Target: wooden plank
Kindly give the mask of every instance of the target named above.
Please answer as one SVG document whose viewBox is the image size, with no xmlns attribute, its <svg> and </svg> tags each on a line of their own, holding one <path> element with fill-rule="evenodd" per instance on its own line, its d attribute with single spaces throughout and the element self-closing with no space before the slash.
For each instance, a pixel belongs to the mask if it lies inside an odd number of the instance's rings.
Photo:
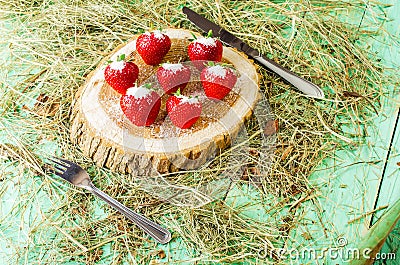
<svg viewBox="0 0 400 265">
<path fill-rule="evenodd" d="M 391 144 L 383 174 L 381 179 L 380 190 L 378 197 L 375 203 L 375 209 L 386 205 L 391 206 L 400 200 L 400 120 L 399 122 L 400 109 L 398 104 L 397 113 L 397 118 L 392 137 Z M 379 254 L 385 259 L 376 260 L 375 264 L 382 264 L 393 265 L 398 264 L 400 257 L 400 222 L 398 222 L 394 230 L 390 233 Z M 387 58 L 392 58 L 392 64 L 389 66 L 395 69 L 399 69 L 400 54 L 398 44 L 397 47 L 394 45 L 390 47 L 387 47 L 381 51 L 385 56 Z M 400 28 L 397 26 L 400 25 L 400 8 L 393 8 L 389 11 L 389 16 L 395 20 L 388 27 L 388 31 L 392 33 L 395 36 L 400 36 Z M 376 212 L 371 220 L 370 225 L 374 224 L 383 218 L 387 218 L 386 216 L 382 216 L 384 212 Z M 400 96 L 397 89 L 394 85 L 394 97 L 397 97 L 398 103 L 400 99 Z M 397 2 L 397 7 L 400 5 Z"/>
<path fill-rule="evenodd" d="M 394 129 L 391 143 L 390 151 L 388 154 L 382 178 L 379 195 L 375 203 L 375 208 L 380 207 L 386 205 L 391 205 L 400 199 L 400 163 L 400 120 L 400 109 L 397 109 L 397 116 L 396 125 Z M 374 214 L 374 217 L 371 221 L 371 225 L 375 223 L 382 215 L 382 212 L 377 212 L 379 213 Z"/>
<path fill-rule="evenodd" d="M 380 207 L 383 205 L 388 205 L 390 206 L 400 201 L 400 194 L 399 190 L 400 184 L 400 123 L 399 118 L 400 112 L 398 109 L 397 120 L 397 124 L 393 138 L 392 144 L 385 169 L 385 172 L 382 178 L 381 191 L 375 206 Z M 380 252 L 380 257 L 386 257 L 385 259 L 377 260 L 375 264 L 397 265 L 400 258 L 400 221 L 389 235 Z M 372 225 L 378 222 L 383 218 L 387 218 L 380 213 L 373 214 Z"/>
<path fill-rule="evenodd" d="M 323 261 L 328 264 L 345 263 L 349 258 L 344 255 L 336 257 L 329 256 L 329 253 L 325 253 L 324 258 L 321 252 L 325 248 L 344 247 L 350 249 L 360 245 L 370 226 L 372 215 L 380 216 L 387 207 L 398 200 L 400 186 L 397 178 L 385 176 L 386 158 L 391 156 L 389 152 L 390 141 L 395 128 L 398 107 L 393 99 L 395 98 L 394 87 L 388 87 L 391 92 L 384 101 L 381 113 L 374 121 L 374 127 L 369 129 L 369 136 L 366 140 L 366 144 L 353 151 L 336 151 L 332 159 L 324 162 L 311 178 L 312 183 L 320 188 L 320 196 L 312 201 L 304 203 L 297 212 L 297 216 L 302 216 L 303 221 L 292 231 L 291 238 L 287 243 L 289 249 L 294 248 L 301 249 L 301 247 L 316 250 L 321 256 L 316 262 Z M 383 40 L 382 44 L 377 41 L 372 44 L 381 57 L 386 58 L 388 65 L 393 68 L 392 60 L 397 61 L 393 54 L 400 55 L 400 48 L 394 45 L 388 45 L 388 40 Z M 395 14 L 400 11 L 400 5 L 394 1 L 384 1 L 396 5 L 388 10 L 389 16 L 399 19 Z M 388 30 L 400 24 L 399 22 L 394 21 L 388 26 Z M 386 170 L 387 174 L 398 174 L 398 171 Z M 299 261 L 310 262 L 311 258 L 300 258 Z M 389 198 L 388 194 L 397 192 L 396 196 Z M 307 235 L 312 235 L 310 239 Z"/>
</svg>

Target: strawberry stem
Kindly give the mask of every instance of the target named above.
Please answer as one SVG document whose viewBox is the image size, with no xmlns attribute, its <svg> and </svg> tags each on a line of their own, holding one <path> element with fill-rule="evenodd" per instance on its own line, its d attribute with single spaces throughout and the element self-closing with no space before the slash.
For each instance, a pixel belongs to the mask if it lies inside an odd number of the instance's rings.
<svg viewBox="0 0 400 265">
<path fill-rule="evenodd" d="M 207 61 L 209 62 L 205 63 L 206 66 L 211 67 L 216 65 L 214 61 Z"/>
<path fill-rule="evenodd" d="M 181 96 L 181 92 L 179 87 L 178 89 L 174 94 L 174 96 Z"/>
<path fill-rule="evenodd" d="M 159 65 L 160 67 L 164 67 L 164 65 L 169 64 L 171 64 L 169 60 L 165 61 L 167 62 L 164 62 Z"/>
<path fill-rule="evenodd" d="M 196 40 L 197 40 L 197 37 L 192 31 L 191 34 L 193 38 L 191 41 Z"/>
<path fill-rule="evenodd" d="M 150 83 L 145 83 L 147 84 L 143 84 L 142 86 L 149 90 L 154 90 L 154 89 Z"/>
<path fill-rule="evenodd" d="M 207 34 L 208 39 L 209 38 L 212 38 L 213 36 L 213 31 L 210 29 Z"/>
</svg>

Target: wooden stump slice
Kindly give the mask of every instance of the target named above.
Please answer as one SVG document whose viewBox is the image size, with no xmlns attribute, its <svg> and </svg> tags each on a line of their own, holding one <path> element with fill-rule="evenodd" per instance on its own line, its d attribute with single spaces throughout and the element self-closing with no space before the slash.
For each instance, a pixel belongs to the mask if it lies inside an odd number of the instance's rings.
<svg viewBox="0 0 400 265">
<path fill-rule="evenodd" d="M 71 119 L 71 140 L 80 147 L 85 155 L 91 157 L 98 165 L 107 167 L 117 172 L 144 175 L 155 170 L 161 173 L 172 172 L 182 169 L 193 169 L 200 166 L 230 145 L 232 137 L 236 135 L 240 127 L 251 115 L 254 107 L 259 97 L 258 86 L 259 78 L 254 63 L 243 54 L 231 48 L 224 47 L 223 54 L 223 62 L 232 64 L 238 73 L 238 80 L 233 90 L 221 101 L 213 101 L 206 98 L 199 80 L 199 72 L 192 66 L 192 79 L 182 93 L 188 95 L 197 95 L 204 106 L 200 119 L 189 129 L 181 130 L 174 126 L 169 119 L 165 110 L 165 102 L 168 95 L 162 95 L 162 107 L 156 122 L 150 127 L 138 127 L 132 124 L 124 115 L 119 105 L 120 95 L 107 85 L 104 79 L 104 69 L 108 60 L 115 60 L 120 54 L 124 54 L 138 65 L 140 70 L 138 81 L 139 85 L 144 82 L 158 85 L 155 73 L 157 66 L 147 66 L 137 53 L 135 49 L 136 35 L 124 45 L 117 47 L 108 57 L 104 58 L 99 65 L 88 77 L 84 85 L 78 90 L 74 101 Z M 169 29 L 164 32 L 171 38 L 172 44 L 171 49 L 164 59 L 165 62 L 189 64 L 187 54 L 187 47 L 192 37 L 191 31 L 177 29 Z"/>
</svg>

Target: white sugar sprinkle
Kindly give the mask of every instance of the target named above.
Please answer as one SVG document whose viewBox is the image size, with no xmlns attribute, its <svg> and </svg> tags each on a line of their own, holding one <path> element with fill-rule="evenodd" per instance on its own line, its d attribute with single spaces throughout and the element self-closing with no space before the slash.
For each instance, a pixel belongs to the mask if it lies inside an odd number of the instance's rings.
<svg viewBox="0 0 400 265">
<path fill-rule="evenodd" d="M 180 104 L 187 103 L 191 104 L 195 104 L 199 103 L 199 100 L 195 97 L 189 97 L 182 95 L 178 95 L 180 96 L 176 96 L 181 99 Z"/>
<path fill-rule="evenodd" d="M 161 31 L 157 30 L 155 30 L 154 32 L 153 30 L 154 36 L 155 38 L 160 39 L 164 38 L 165 37 L 163 33 Z"/>
<path fill-rule="evenodd" d="M 117 71 L 122 71 L 125 67 L 125 62 L 123 61 L 115 61 L 110 64 L 110 69 Z"/>
<path fill-rule="evenodd" d="M 150 93 L 151 91 L 147 88 L 144 86 L 135 87 L 137 86 L 133 87 L 132 87 L 128 89 L 127 90 L 126 95 L 129 95 L 139 99 L 147 97 Z"/>
<path fill-rule="evenodd" d="M 151 32 L 146 31 L 144 34 L 150 36 L 151 34 L 152 33 L 153 33 L 155 38 L 157 39 L 161 39 L 165 38 L 165 35 L 159 30 L 155 30 Z"/>
<path fill-rule="evenodd" d="M 220 65 L 214 65 L 216 66 L 212 66 L 207 69 L 207 71 L 209 74 L 213 74 L 213 75 L 218 77 L 223 78 L 225 77 L 227 72 L 226 68 L 225 68 Z"/>
<path fill-rule="evenodd" d="M 176 73 L 178 71 L 183 69 L 183 65 L 179 63 L 175 64 L 164 63 L 163 65 L 162 63 L 162 68 L 164 68 L 166 70 L 173 71 L 171 72 Z"/>
<path fill-rule="evenodd" d="M 215 39 L 211 38 L 201 38 L 197 39 L 193 42 L 198 43 L 208 46 L 216 46 L 216 42 Z"/>
</svg>

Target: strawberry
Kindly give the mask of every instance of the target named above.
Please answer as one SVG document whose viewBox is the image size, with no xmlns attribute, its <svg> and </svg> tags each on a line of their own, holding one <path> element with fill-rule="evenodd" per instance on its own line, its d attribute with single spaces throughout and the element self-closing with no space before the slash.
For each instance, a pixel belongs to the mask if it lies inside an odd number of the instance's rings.
<svg viewBox="0 0 400 265">
<path fill-rule="evenodd" d="M 124 61 L 125 55 L 123 54 L 118 57 L 117 61 L 112 62 L 105 67 L 104 73 L 105 81 L 116 91 L 121 94 L 125 94 L 126 90 L 134 85 L 138 77 L 139 72 L 139 68 L 136 64 L 132 62 L 128 62 Z"/>
<path fill-rule="evenodd" d="M 137 51 L 146 64 L 151 65 L 156 65 L 160 64 L 165 55 L 167 54 L 170 49 L 171 45 L 171 41 L 169 37 L 165 34 L 157 30 L 156 31 L 143 33 L 137 38 L 136 43 L 136 47 Z"/>
<path fill-rule="evenodd" d="M 224 65 L 218 65 L 209 64 L 209 66 L 203 69 L 200 75 L 200 79 L 202 83 L 206 96 L 211 99 L 216 99 L 220 100 L 224 98 L 232 89 L 236 83 L 237 77 L 233 70 L 231 68 Z"/>
<path fill-rule="evenodd" d="M 120 105 L 122 110 L 126 116 L 131 122 L 137 126 L 148 126 L 154 123 L 158 115 L 161 105 L 161 100 L 159 95 L 153 90 L 149 84 L 146 84 L 139 87 L 135 86 L 127 90 L 126 94 L 121 97 L 120 101 Z"/>
<path fill-rule="evenodd" d="M 157 71 L 157 78 L 159 83 L 163 89 L 167 94 L 173 94 L 179 89 L 182 91 L 186 86 L 190 79 L 191 75 L 190 68 L 181 64 L 167 64 L 167 63 L 160 66 Z"/>
<path fill-rule="evenodd" d="M 220 62 L 222 58 L 223 48 L 222 43 L 217 39 L 211 37 L 211 30 L 206 38 L 202 38 L 196 39 L 189 44 L 188 49 L 188 55 L 190 59 L 197 68 L 201 70 L 205 67 L 204 65 L 205 61 L 211 61 Z"/>
<path fill-rule="evenodd" d="M 197 121 L 201 114 L 202 109 L 202 105 L 197 98 L 183 96 L 182 94 L 181 96 L 178 89 L 178 93 L 168 98 L 166 105 L 168 115 L 174 125 L 182 129 L 188 129 Z"/>
</svg>

